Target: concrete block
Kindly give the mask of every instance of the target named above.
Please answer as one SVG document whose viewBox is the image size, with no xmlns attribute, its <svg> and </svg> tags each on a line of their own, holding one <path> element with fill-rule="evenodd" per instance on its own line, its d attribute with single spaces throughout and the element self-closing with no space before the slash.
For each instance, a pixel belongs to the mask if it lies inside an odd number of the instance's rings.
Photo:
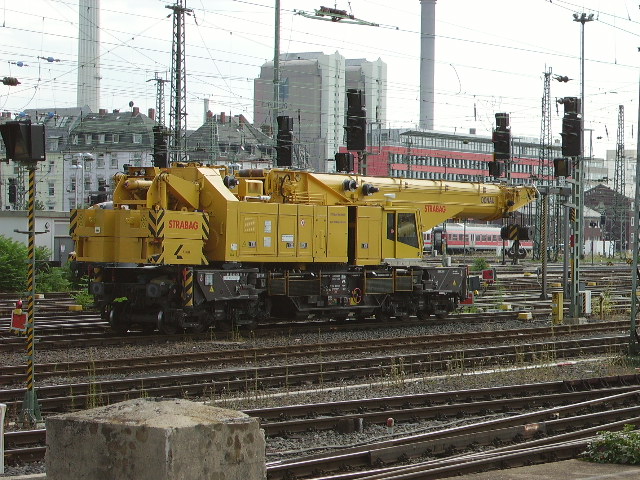
<svg viewBox="0 0 640 480">
<path fill-rule="evenodd" d="M 243 413 L 179 399 L 146 398 L 133 400 L 85 411 L 49 417 L 46 422 L 47 434 L 47 451 L 46 460 L 47 480 L 203 480 L 207 479 L 226 480 L 262 480 L 266 478 L 264 433 L 259 427 L 259 421 Z"/>
</svg>

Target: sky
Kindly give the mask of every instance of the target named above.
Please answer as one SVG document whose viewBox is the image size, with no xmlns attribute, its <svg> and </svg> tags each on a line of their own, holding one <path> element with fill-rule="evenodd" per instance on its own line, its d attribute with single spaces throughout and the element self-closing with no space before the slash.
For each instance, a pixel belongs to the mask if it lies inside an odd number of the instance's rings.
<svg viewBox="0 0 640 480">
<path fill-rule="evenodd" d="M 512 137 L 540 137 L 544 72 L 551 68 L 553 73 L 572 79 L 566 83 L 551 81 L 552 133 L 557 138 L 561 129 L 562 106 L 555 103 L 555 98 L 580 95 L 581 24 L 573 20 L 573 13 L 593 14 L 593 21 L 584 24 L 585 76 L 585 127 L 596 157 L 616 148 L 619 106 L 624 105 L 624 147 L 635 151 L 637 139 L 640 44 L 640 8 L 627 0 L 590 1 L 534 0 L 438 0 L 436 7 L 435 130 L 464 133 L 475 127 L 478 134 L 490 134 L 497 112 L 510 113 Z M 309 52 L 338 53 L 347 58 L 382 59 L 387 65 L 387 126 L 391 128 L 415 128 L 419 119 L 420 0 L 281 0 L 281 53 Z M 188 128 L 196 128 L 202 123 L 205 98 L 214 113 L 225 112 L 253 119 L 253 79 L 259 75 L 260 66 L 274 57 L 274 0 L 186 0 L 186 6 L 194 11 L 185 19 Z M 76 106 L 78 0 L 29 0 L 18 2 L 2 0 L 0 12 L 0 77 L 14 76 L 22 83 L 15 87 L 0 85 L 0 110 L 16 113 L 26 109 L 52 109 Z M 101 0 L 101 108 L 127 110 L 131 101 L 144 113 L 155 106 L 156 82 L 150 81 L 157 73 L 168 76 L 171 66 L 172 19 L 166 6 L 173 0 Z M 322 5 L 347 10 L 357 18 L 380 24 L 376 27 L 312 20 L 296 13 L 300 10 L 311 13 Z M 167 111 L 170 88 L 166 85 Z"/>
</svg>

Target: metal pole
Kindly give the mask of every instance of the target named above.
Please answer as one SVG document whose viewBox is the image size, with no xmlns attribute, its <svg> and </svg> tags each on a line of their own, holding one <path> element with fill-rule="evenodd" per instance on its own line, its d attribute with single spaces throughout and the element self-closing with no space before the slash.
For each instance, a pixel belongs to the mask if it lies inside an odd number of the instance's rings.
<svg viewBox="0 0 640 480">
<path fill-rule="evenodd" d="M 565 204 L 564 207 L 563 232 L 563 240 L 564 244 L 563 251 L 563 280 L 564 292 L 566 297 L 570 297 L 570 288 L 568 274 L 568 266 L 570 253 L 570 224 L 569 220 L 570 212 L 571 207 L 570 207 Z"/>
<path fill-rule="evenodd" d="M 35 199 L 36 190 L 35 179 L 36 165 L 33 163 L 28 165 L 29 179 L 28 202 L 28 277 L 29 291 L 27 313 L 27 333 L 26 337 L 27 363 L 27 386 L 24 400 L 22 410 L 23 419 L 27 422 L 32 424 L 41 420 L 41 416 L 35 388 L 34 361 L 34 327 L 35 285 Z"/>
<path fill-rule="evenodd" d="M 273 98 L 274 105 L 273 106 L 273 123 L 274 127 L 273 130 L 274 140 L 277 130 L 277 117 L 279 114 L 279 109 L 280 91 L 279 93 L 280 77 L 279 59 L 280 51 L 280 0 L 275 0 L 275 21 L 274 44 L 274 62 L 273 85 L 274 89 Z"/>
<path fill-rule="evenodd" d="M 547 225 L 549 209 L 549 194 L 542 194 L 542 206 L 541 233 L 541 246 L 540 253 L 542 265 L 542 290 L 540 299 L 546 300 L 548 298 L 547 291 Z"/>
<path fill-rule="evenodd" d="M 74 190 L 75 203 L 74 208 L 79 208 L 78 203 L 78 191 L 79 187 L 78 178 L 78 164 L 76 164 L 75 167 L 75 186 Z"/>
<path fill-rule="evenodd" d="M 593 20 L 593 14 L 588 15 L 583 13 L 581 14 L 574 14 L 574 21 L 581 22 L 581 98 L 580 105 L 581 125 L 580 154 L 576 159 L 573 182 L 573 205 L 576 210 L 573 225 L 573 247 L 572 251 L 573 261 L 573 272 L 571 284 L 572 295 L 571 299 L 570 314 L 572 318 L 579 318 L 581 311 L 581 301 L 579 292 L 580 284 L 580 258 L 582 254 L 583 246 L 583 226 L 584 210 L 583 206 L 584 198 L 583 168 L 584 158 L 584 115 L 585 93 L 585 82 L 584 65 L 585 61 L 584 48 L 584 31 L 585 23 Z"/>
<path fill-rule="evenodd" d="M 640 230 L 640 138 L 637 138 L 636 169 L 636 177 L 634 211 L 633 210 L 634 220 L 634 225 L 632 243 L 632 247 L 634 250 L 632 257 L 632 263 L 631 310 L 629 345 L 629 355 L 636 356 L 640 351 L 637 326 L 638 304 L 638 296 L 637 291 L 639 278 L 638 261 Z M 638 119 L 640 122 L 640 104 L 638 110 Z M 639 92 L 638 97 L 640 100 L 640 80 L 639 83 Z"/>
</svg>

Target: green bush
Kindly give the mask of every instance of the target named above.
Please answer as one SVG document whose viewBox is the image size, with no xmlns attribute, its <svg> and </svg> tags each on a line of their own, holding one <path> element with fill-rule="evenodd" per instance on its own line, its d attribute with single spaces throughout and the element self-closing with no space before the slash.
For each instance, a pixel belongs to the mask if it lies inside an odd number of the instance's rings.
<svg viewBox="0 0 640 480">
<path fill-rule="evenodd" d="M 486 259 L 484 258 L 476 258 L 473 263 L 471 267 L 470 266 L 471 271 L 478 272 L 489 268 L 490 266 Z"/>
<path fill-rule="evenodd" d="M 54 292 L 69 291 L 71 288 L 71 280 L 70 282 L 71 275 L 68 267 L 51 267 L 47 265 L 47 266 L 38 270 L 36 277 L 36 290 L 39 292 Z"/>
<path fill-rule="evenodd" d="M 28 249 L 25 244 L 13 240 L 0 234 L 0 292 L 24 292 L 28 290 Z M 47 263 L 50 256 L 49 249 L 38 246 L 35 250 L 36 268 L 36 292 L 65 291 L 70 290 L 70 273 L 67 267 L 52 267 Z"/>
<path fill-rule="evenodd" d="M 25 245 L 14 241 L 0 234 L 0 292 L 7 292 L 24 291 L 27 287 L 27 249 Z"/>
<path fill-rule="evenodd" d="M 94 297 L 88 291 L 89 277 L 85 276 L 80 279 L 79 283 L 80 291 L 73 295 L 73 297 L 77 304 L 82 306 L 84 310 L 85 309 L 90 308 L 94 306 Z"/>
<path fill-rule="evenodd" d="M 588 445 L 587 450 L 583 453 L 583 457 L 588 460 L 597 463 L 634 464 L 640 464 L 640 432 L 635 430 L 635 425 L 625 425 L 624 429 L 619 432 L 598 432 L 598 436 Z"/>
</svg>

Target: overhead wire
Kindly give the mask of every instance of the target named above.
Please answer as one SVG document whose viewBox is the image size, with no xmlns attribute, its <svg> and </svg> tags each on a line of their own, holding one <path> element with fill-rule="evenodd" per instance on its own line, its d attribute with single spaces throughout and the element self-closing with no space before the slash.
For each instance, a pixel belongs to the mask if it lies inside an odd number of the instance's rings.
<svg viewBox="0 0 640 480">
<path fill-rule="evenodd" d="M 415 92 L 415 83 L 407 83 L 403 84 L 397 84 L 390 87 L 397 89 L 397 93 L 401 93 L 403 89 L 411 90 L 412 88 Z M 238 1 L 236 3 L 254 6 L 260 6 L 266 8 L 273 7 L 258 2 Z M 225 80 L 225 76 L 219 73 L 219 78 L 222 79 L 227 89 L 231 91 L 231 98 L 235 98 L 238 99 L 238 96 L 234 94 L 230 84 Z M 521 49 L 518 47 L 512 47 L 513 50 L 518 51 L 524 51 L 532 53 L 543 53 L 548 54 L 548 52 L 540 51 L 533 49 Z M 495 72 L 495 69 L 488 69 L 481 66 L 468 66 L 463 68 L 472 68 L 482 71 Z M 450 36 L 443 36 L 441 35 L 437 37 L 441 39 L 468 41 L 468 39 L 463 39 Z M 206 44 L 204 48 L 207 50 L 207 56 L 214 61 L 215 58 L 210 49 Z M 458 92 L 469 98 L 476 94 L 476 92 Z M 64 2 L 60 0 L 52 0 L 56 3 L 60 4 L 71 5 L 71 2 Z M 497 46 L 489 42 L 486 42 L 481 45 L 488 46 Z M 460 68 L 460 63 L 451 63 L 452 66 Z M 142 51 L 149 51 L 144 48 L 133 46 L 135 48 Z M 437 95 L 448 95 L 448 93 L 439 91 Z M 235 36 L 238 36 L 238 29 L 233 30 Z M 201 38 L 203 35 L 202 29 L 198 28 Z M 569 55 L 566 57 L 575 59 L 577 57 L 573 55 Z M 501 72 L 504 73 L 518 74 L 518 72 Z M 394 52 L 400 56 L 403 56 L 402 52 Z M 131 83 L 125 87 L 129 90 L 131 87 Z M 252 66 L 257 68 L 259 64 L 253 64 Z M 364 48 L 366 45 L 360 45 L 360 48 Z M 456 72 L 458 79 L 460 77 L 456 69 Z M 245 81 L 251 81 L 250 76 Z M 246 95 L 247 99 L 250 100 L 250 96 Z M 189 58 L 193 57 L 189 54 L 187 54 Z M 208 28 L 208 25 L 201 28 Z M 290 29 L 293 35 L 294 30 Z M 204 11 L 209 11 L 205 9 L 201 9 Z M 417 34 L 417 32 L 412 32 L 413 34 Z M 221 62 L 225 60 L 217 60 Z M 133 64 L 131 68 L 135 68 Z M 194 75 L 197 73 L 194 70 Z M 392 94 L 391 98 L 393 98 L 393 91 Z M 240 101 L 244 99 L 243 97 Z"/>
</svg>

